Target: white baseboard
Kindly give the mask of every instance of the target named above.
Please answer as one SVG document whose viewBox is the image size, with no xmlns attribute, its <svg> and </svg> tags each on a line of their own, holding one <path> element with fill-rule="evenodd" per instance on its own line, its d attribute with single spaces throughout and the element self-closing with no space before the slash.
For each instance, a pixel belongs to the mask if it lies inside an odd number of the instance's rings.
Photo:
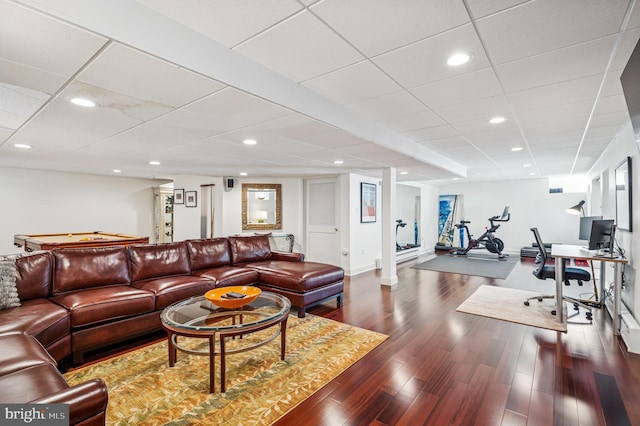
<svg viewBox="0 0 640 426">
<path fill-rule="evenodd" d="M 632 353 L 640 354 L 640 325 L 624 304 L 622 302 L 621 311 L 621 315 L 620 330 L 621 336 L 627 347 L 627 350 Z M 606 308 L 610 315 L 612 315 L 613 309 L 613 301 L 609 298 L 605 299 Z"/>
</svg>

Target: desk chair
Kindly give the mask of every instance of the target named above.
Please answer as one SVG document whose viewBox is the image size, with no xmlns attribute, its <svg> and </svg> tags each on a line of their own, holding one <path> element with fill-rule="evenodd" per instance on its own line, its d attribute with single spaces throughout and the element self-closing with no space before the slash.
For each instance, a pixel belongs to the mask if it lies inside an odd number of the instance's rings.
<svg viewBox="0 0 640 426">
<path fill-rule="evenodd" d="M 554 265 L 547 265 L 548 255 L 537 228 L 529 228 L 533 232 L 538 248 L 538 252 L 537 259 L 539 259 L 539 266 L 533 271 L 533 275 L 542 280 L 551 279 L 555 279 L 556 270 Z M 584 281 L 591 281 L 591 274 L 587 271 L 582 269 L 570 267 L 566 267 L 564 273 L 564 281 L 565 285 L 570 285 L 571 280 L 577 281 L 581 287 Z M 578 311 L 580 306 L 586 309 L 586 318 L 591 322 L 592 316 L 591 307 L 585 304 L 579 299 L 567 296 L 563 296 L 563 301 L 567 301 L 573 304 L 576 311 Z M 528 298 L 524 302 L 524 306 L 529 306 L 531 300 L 536 299 L 541 302 L 544 299 L 554 299 L 556 295 L 541 295 Z M 557 311 L 553 310 L 550 314 L 555 315 Z M 556 307 L 562 306 L 556 302 Z"/>
</svg>

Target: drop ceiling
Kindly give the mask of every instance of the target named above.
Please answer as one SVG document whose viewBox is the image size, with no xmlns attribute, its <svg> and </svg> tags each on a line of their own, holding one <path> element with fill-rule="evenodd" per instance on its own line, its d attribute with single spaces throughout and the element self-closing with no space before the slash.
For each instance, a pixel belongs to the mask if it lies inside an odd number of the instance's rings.
<svg viewBox="0 0 640 426">
<path fill-rule="evenodd" d="M 401 0 L 242 0 L 137 0 L 88 1 L 76 0 L 0 0 L 0 166 L 110 175 L 117 169 L 120 176 L 170 179 L 179 175 L 281 177 L 317 176 L 350 172 L 378 176 L 384 168 L 396 168 L 399 180 L 446 182 L 451 179 L 492 180 L 585 173 L 630 119 L 619 78 L 640 36 L 640 5 L 634 0 Z M 472 60 L 456 68 L 446 65 L 447 58 L 458 51 L 468 53 Z M 95 101 L 96 108 L 83 108 L 69 102 L 75 96 Z M 487 122 L 498 115 L 507 119 L 498 125 Z M 259 142 L 251 147 L 242 143 L 247 137 Z M 30 145 L 31 149 L 16 149 L 16 144 Z"/>
</svg>

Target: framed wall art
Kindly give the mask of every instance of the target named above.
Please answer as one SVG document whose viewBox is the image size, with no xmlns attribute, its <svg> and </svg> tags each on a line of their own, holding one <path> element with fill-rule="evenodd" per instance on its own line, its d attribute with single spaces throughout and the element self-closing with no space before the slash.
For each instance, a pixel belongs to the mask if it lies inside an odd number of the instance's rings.
<svg viewBox="0 0 640 426">
<path fill-rule="evenodd" d="M 361 182 L 361 223 L 372 223 L 376 222 L 376 210 L 377 206 L 376 202 L 377 190 L 377 185 L 375 184 Z"/>
<path fill-rule="evenodd" d="M 185 192 L 184 189 L 174 189 L 174 204 L 184 204 L 184 196 Z"/>
<path fill-rule="evenodd" d="M 197 207 L 197 191 L 186 191 L 185 194 L 185 206 L 188 207 Z"/>
</svg>

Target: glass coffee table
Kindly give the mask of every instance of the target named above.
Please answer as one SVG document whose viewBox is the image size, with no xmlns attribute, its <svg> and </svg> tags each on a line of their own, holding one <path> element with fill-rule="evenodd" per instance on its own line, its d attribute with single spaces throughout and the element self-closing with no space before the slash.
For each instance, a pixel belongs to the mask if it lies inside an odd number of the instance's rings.
<svg viewBox="0 0 640 426">
<path fill-rule="evenodd" d="M 177 350 L 190 354 L 209 356 L 210 370 L 210 393 L 214 392 L 215 355 L 219 355 L 221 362 L 221 392 L 225 392 L 225 355 L 248 351 L 267 344 L 279 336 L 281 341 L 281 359 L 284 360 L 286 347 L 286 325 L 290 310 L 291 304 L 287 298 L 270 292 L 261 292 L 255 299 L 243 306 L 231 308 L 225 308 L 215 305 L 204 296 L 193 297 L 173 304 L 164 309 L 161 314 L 162 325 L 168 334 L 168 348 L 169 366 L 173 367 L 177 359 Z M 180 337 L 208 339 L 208 347 L 204 349 L 191 349 L 180 343 Z M 263 338 L 242 344 L 242 336 L 267 329 L 275 326 L 274 333 L 266 333 Z M 239 338 L 237 347 L 226 350 L 226 338 Z M 219 340 L 216 344 L 216 334 Z"/>
</svg>

